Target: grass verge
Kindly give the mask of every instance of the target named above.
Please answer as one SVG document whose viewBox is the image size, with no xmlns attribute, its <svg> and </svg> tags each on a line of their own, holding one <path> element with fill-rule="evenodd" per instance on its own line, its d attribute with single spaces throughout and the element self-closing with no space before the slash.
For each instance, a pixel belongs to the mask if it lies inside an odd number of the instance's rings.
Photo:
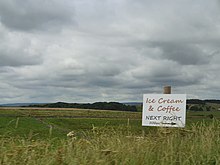
<svg viewBox="0 0 220 165">
<path fill-rule="evenodd" d="M 151 165 L 158 164 L 165 165 L 184 164 L 188 165 L 195 164 L 220 164 L 220 128 L 220 122 L 216 120 L 212 120 L 212 122 L 200 122 L 192 124 L 185 129 L 171 128 L 157 128 L 148 130 L 143 130 L 141 134 L 134 133 L 128 124 L 127 127 L 121 126 L 114 127 L 108 126 L 98 127 L 94 127 L 90 130 L 77 132 L 75 130 L 70 137 L 57 139 L 55 138 L 33 140 L 35 139 L 9 137 L 2 135 L 0 139 L 0 164 L 29 164 L 33 165 L 42 164 L 48 165 L 81 164 L 104 164 L 102 165 L 123 164 L 144 165 L 146 164 Z"/>
</svg>

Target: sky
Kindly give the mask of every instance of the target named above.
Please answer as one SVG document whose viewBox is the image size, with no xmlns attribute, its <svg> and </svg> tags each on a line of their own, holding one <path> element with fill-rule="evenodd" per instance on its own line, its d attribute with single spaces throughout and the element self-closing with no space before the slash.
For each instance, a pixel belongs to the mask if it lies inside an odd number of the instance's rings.
<svg viewBox="0 0 220 165">
<path fill-rule="evenodd" d="M 47 103 L 60 101 L 69 102 L 82 102 L 115 101 L 121 102 L 134 101 L 142 101 L 144 94 L 163 93 L 163 86 L 172 85 L 172 94 L 187 94 L 187 98 L 206 99 L 220 99 L 220 78 L 219 74 L 220 68 L 220 0 L 209 1 L 203 0 L 96 0 L 0 0 L 0 103 L 37 102 Z"/>
</svg>

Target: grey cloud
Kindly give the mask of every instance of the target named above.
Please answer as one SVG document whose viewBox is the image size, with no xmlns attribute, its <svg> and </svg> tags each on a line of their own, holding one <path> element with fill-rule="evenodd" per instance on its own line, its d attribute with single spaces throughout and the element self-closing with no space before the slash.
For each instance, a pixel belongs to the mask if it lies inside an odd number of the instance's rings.
<svg viewBox="0 0 220 165">
<path fill-rule="evenodd" d="M 20 55 L 22 54 L 17 54 L 17 57 L 16 57 L 12 54 L 2 54 L 2 52 L 0 52 L 0 66 L 10 66 L 15 67 L 27 65 L 35 65 L 40 64 L 42 60 L 41 59 L 40 57 L 26 56 Z"/>
<path fill-rule="evenodd" d="M 198 66 L 194 65 L 182 65 L 172 60 L 164 59 L 161 58 L 159 61 L 158 59 L 152 60 L 148 59 L 149 62 L 145 62 L 145 66 L 144 64 L 140 67 L 132 72 L 135 82 L 139 82 L 139 86 L 140 88 L 144 88 L 143 86 L 149 87 L 154 86 L 163 86 L 168 84 L 174 86 L 182 87 L 185 86 L 185 87 L 196 84 L 201 84 L 207 76 L 206 77 L 206 72 L 201 72 L 201 69 L 198 69 Z"/>
<path fill-rule="evenodd" d="M 37 65 L 42 63 L 42 56 L 41 52 L 36 52 L 35 48 L 33 48 L 33 45 L 31 45 L 30 41 L 23 39 L 17 39 L 20 37 L 18 37 L 15 39 L 12 40 L 7 38 L 0 40 L 1 44 L 2 43 L 0 46 L 0 67 L 4 66 L 17 67 L 27 65 Z"/>
<path fill-rule="evenodd" d="M 158 45 L 161 49 L 162 50 L 162 54 L 161 57 L 165 59 L 169 59 L 170 60 L 175 61 L 182 65 L 199 65 L 208 64 L 210 63 L 211 51 L 210 54 L 207 54 L 207 52 L 203 52 L 203 48 L 198 46 L 198 44 L 189 44 L 182 42 L 173 43 L 169 42 L 165 42 L 167 43 L 159 43 Z"/>
<path fill-rule="evenodd" d="M 19 1 L 12 0 L 0 1 L 0 36 L 2 36 L 0 40 L 0 93 L 8 92 L 7 98 L 0 94 L 1 100 L 8 102 L 20 101 L 27 102 L 37 101 L 42 102 L 64 101 L 73 102 L 106 101 L 142 101 L 142 93 L 162 93 L 162 86 L 171 85 L 181 93 L 186 93 L 196 97 L 219 97 L 216 92 L 219 82 L 219 50 L 220 32 L 218 28 L 220 24 L 217 7 L 213 6 L 216 2 L 183 0 L 167 2 L 163 1 L 138 0 L 134 2 L 113 0 L 109 1 L 91 0 L 38 1 L 30 0 Z M 54 28 L 60 29 L 62 25 L 62 32 L 51 35 L 50 31 Z M 68 25 L 76 23 L 77 20 L 77 30 Z M 36 30 L 44 30 L 44 33 L 37 33 Z"/>
<path fill-rule="evenodd" d="M 47 1 L 41 0 L 36 1 L 28 0 L 21 1 L 15 0 L 10 0 L 6 1 L 0 1 L 0 21 L 6 26 L 12 29 L 20 30 L 25 31 L 35 30 L 42 29 L 51 29 L 63 26 L 65 24 L 70 24 L 74 23 L 73 16 L 74 11 L 73 4 L 66 0 L 62 1 L 56 0 Z"/>
</svg>

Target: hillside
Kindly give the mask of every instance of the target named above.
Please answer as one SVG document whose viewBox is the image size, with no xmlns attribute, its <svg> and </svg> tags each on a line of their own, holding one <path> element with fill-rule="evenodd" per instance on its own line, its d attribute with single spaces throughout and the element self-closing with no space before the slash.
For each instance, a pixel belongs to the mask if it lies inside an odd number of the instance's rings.
<svg viewBox="0 0 220 165">
<path fill-rule="evenodd" d="M 104 102 L 86 103 L 82 104 L 76 103 L 74 103 L 58 102 L 56 103 L 42 104 L 30 105 L 27 107 L 35 107 L 58 108 L 73 108 L 86 109 L 90 109 L 107 110 L 114 110 L 127 111 L 131 111 L 136 112 L 137 110 L 136 106 L 126 105 L 121 103 L 115 102 Z"/>
<path fill-rule="evenodd" d="M 188 99 L 187 102 L 187 104 L 202 104 L 200 105 L 210 103 L 220 104 L 220 100 L 212 99 L 201 100 L 199 99 Z"/>
</svg>

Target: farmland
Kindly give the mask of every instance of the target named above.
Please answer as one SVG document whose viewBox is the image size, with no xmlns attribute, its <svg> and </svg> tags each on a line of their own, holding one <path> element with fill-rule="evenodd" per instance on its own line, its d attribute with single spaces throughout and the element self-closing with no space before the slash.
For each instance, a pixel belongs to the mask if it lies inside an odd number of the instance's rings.
<svg viewBox="0 0 220 165">
<path fill-rule="evenodd" d="M 17 107 L 15 108 L 0 108 L 0 164 L 80 164 L 172 164 L 219 164 L 220 160 L 220 146 L 218 145 L 220 141 L 220 124 L 219 120 L 220 116 L 220 112 L 216 111 L 192 112 L 187 111 L 187 124 L 186 128 L 173 128 L 141 127 L 141 112 L 105 111 L 87 109 L 43 108 L 23 108 Z"/>
</svg>

